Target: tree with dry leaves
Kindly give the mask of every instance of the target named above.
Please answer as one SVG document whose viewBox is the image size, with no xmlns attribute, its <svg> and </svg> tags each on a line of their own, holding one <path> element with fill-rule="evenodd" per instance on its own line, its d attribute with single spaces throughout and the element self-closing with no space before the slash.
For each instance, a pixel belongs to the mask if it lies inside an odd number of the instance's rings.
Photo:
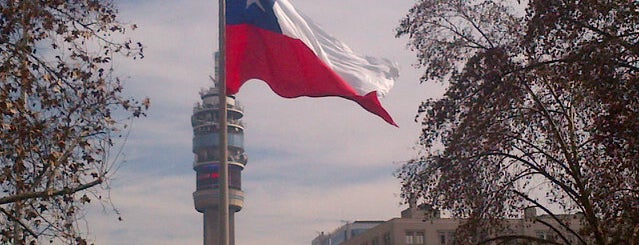
<svg viewBox="0 0 639 245">
<path fill-rule="evenodd" d="M 453 216 L 466 219 L 457 234 L 457 243 L 466 244 L 493 242 L 563 244 L 639 244 L 639 2 L 623 0 L 595 1 L 562 0 L 558 1 L 537 0 L 523 1 L 491 0 L 470 1 L 456 0 L 420 0 L 402 21 L 396 35 L 409 37 L 409 47 L 417 53 L 418 64 L 426 70 L 421 82 L 440 82 L 448 86 L 442 98 L 426 100 L 419 106 L 417 120 L 422 124 L 420 156 L 404 165 L 398 170 L 405 198 L 416 197 L 451 212 Z M 556 235 L 545 238 L 509 235 L 505 219 L 520 217 L 524 208 L 533 207 L 557 221 L 545 225 Z M 581 228 L 575 228 L 562 218 L 562 213 L 574 213 L 581 217 Z"/>
<path fill-rule="evenodd" d="M 4 244 L 36 244 L 44 241 L 69 244 L 87 244 L 85 235 L 78 221 L 82 219 L 82 208 L 92 200 L 101 200 L 99 189 L 105 186 L 116 163 L 111 154 L 115 143 L 114 138 L 121 134 L 130 118 L 143 116 L 148 106 L 148 98 L 140 101 L 122 95 L 123 88 L 119 79 L 112 75 L 112 61 L 114 57 L 142 58 L 142 45 L 128 40 L 124 34 L 127 27 L 116 19 L 118 13 L 112 2 L 97 0 L 35 0 L 23 1 L 1 0 L 0 8 L 0 185 L 3 192 L 0 196 L 0 241 Z"/>
</svg>

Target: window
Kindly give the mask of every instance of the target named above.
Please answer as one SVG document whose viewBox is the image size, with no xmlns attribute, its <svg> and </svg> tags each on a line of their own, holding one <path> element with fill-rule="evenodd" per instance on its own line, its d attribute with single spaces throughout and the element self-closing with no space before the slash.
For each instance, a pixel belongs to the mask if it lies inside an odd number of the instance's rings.
<svg viewBox="0 0 639 245">
<path fill-rule="evenodd" d="M 413 237 L 414 237 L 413 239 L 416 245 L 417 244 L 424 244 L 425 239 L 424 232 L 415 232 Z"/>
<path fill-rule="evenodd" d="M 536 231 L 536 234 L 538 238 L 543 239 L 549 241 L 556 241 L 558 236 L 557 234 L 551 231 Z"/>
<path fill-rule="evenodd" d="M 351 238 L 359 235 L 366 232 L 369 229 L 352 229 L 351 232 Z"/>
<path fill-rule="evenodd" d="M 411 232 L 406 232 L 405 238 L 406 240 L 405 239 L 406 244 L 416 244 L 414 243 L 413 234 L 415 233 Z"/>
<path fill-rule="evenodd" d="M 453 231 L 438 231 L 438 233 L 440 244 L 453 244 L 455 240 L 455 232 Z"/>
<path fill-rule="evenodd" d="M 383 239 L 383 244 L 386 245 L 392 245 L 391 242 L 391 237 L 390 232 L 389 234 L 388 232 L 384 234 Z"/>
<path fill-rule="evenodd" d="M 208 147 L 204 148 L 201 147 L 196 150 L 195 159 L 196 162 L 215 161 L 219 160 L 219 149 L 215 148 Z"/>
<path fill-rule="evenodd" d="M 381 245 L 379 243 L 379 239 L 380 238 L 376 237 L 372 240 L 372 243 L 370 244 L 375 245 Z"/>
<path fill-rule="evenodd" d="M 544 231 L 536 231 L 537 238 L 541 239 L 545 239 L 544 240 L 548 238 L 548 234 Z"/>
<path fill-rule="evenodd" d="M 408 231 L 404 234 L 406 234 L 406 244 L 424 244 L 425 239 L 424 232 L 422 231 Z"/>
<path fill-rule="evenodd" d="M 241 190 L 241 175 L 242 167 L 235 165 L 229 165 L 228 171 L 229 177 L 229 188 L 232 188 Z"/>
<path fill-rule="evenodd" d="M 196 189 L 199 190 L 215 188 L 218 184 L 219 176 L 218 166 L 215 164 L 211 164 L 207 165 L 199 166 L 196 169 Z"/>
<path fill-rule="evenodd" d="M 196 186 L 197 190 L 209 189 L 213 189 L 218 188 L 219 180 L 220 176 L 218 164 L 208 164 L 196 167 Z M 229 165 L 228 172 L 229 188 L 241 189 L 241 175 L 242 167 L 235 165 Z"/>
<path fill-rule="evenodd" d="M 340 231 L 340 232 L 336 234 L 332 237 L 331 238 L 330 244 L 339 244 L 345 241 L 346 241 L 347 237 L 347 231 L 343 230 L 345 231 Z"/>
</svg>

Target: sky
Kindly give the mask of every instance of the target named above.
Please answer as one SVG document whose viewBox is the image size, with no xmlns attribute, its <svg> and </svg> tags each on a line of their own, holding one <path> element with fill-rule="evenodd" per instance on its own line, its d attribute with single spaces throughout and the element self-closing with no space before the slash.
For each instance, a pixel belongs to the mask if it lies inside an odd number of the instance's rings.
<svg viewBox="0 0 639 245">
<path fill-rule="evenodd" d="M 394 87 L 381 102 L 399 125 L 395 128 L 351 101 L 338 98 L 310 98 L 284 99 L 277 96 L 261 81 L 251 81 L 244 85 L 237 96 L 245 111 L 245 148 L 250 160 L 242 174 L 245 202 L 243 210 L 236 214 L 236 245 L 274 244 L 283 245 L 309 244 L 322 231 L 329 232 L 346 222 L 361 220 L 386 220 L 399 216 L 402 209 L 399 180 L 392 175 L 401 164 L 418 154 L 415 148 L 420 124 L 413 122 L 420 101 L 441 96 L 443 89 L 439 84 L 419 84 L 421 70 L 415 67 L 415 54 L 406 48 L 407 38 L 394 38 L 394 30 L 415 0 L 290 0 L 296 7 L 334 36 L 348 44 L 356 53 L 387 58 L 400 64 L 400 76 Z M 217 0 L 116 0 L 122 22 L 138 25 L 137 29 L 126 34 L 144 44 L 145 59 L 135 61 L 116 59 L 114 67 L 117 75 L 123 78 L 126 94 L 137 98 L 150 97 L 151 105 L 147 117 L 133 121 L 121 159 L 121 166 L 112 180 L 107 194 L 123 219 L 118 222 L 118 216 L 109 205 L 93 204 L 86 215 L 90 237 L 98 244 L 202 244 L 202 215 L 194 209 L 192 195 L 195 189 L 190 118 L 194 104 L 199 101 L 199 90 L 213 85 L 208 77 L 213 74 L 213 53 L 217 48 Z"/>
</svg>

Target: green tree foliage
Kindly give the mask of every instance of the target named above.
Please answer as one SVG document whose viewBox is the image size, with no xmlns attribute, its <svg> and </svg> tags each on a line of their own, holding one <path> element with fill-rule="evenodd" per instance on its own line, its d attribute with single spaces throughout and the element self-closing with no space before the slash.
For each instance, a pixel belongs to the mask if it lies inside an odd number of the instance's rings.
<svg viewBox="0 0 639 245">
<path fill-rule="evenodd" d="M 81 217 L 82 207 L 93 199 L 101 199 L 98 187 L 105 185 L 115 163 L 109 155 L 113 140 L 126 125 L 127 119 L 142 116 L 148 107 L 148 98 L 140 101 L 122 96 L 123 89 L 119 79 L 112 75 L 112 60 L 116 55 L 142 59 L 142 45 L 124 38 L 125 26 L 116 20 L 118 12 L 110 1 L 88 0 L 31 0 L 25 1 L 1 0 L 0 6 L 0 184 L 2 191 L 0 198 L 0 243 L 23 244 L 56 241 L 68 244 L 87 244 L 78 222 Z"/>
<path fill-rule="evenodd" d="M 408 36 L 410 48 L 417 53 L 418 64 L 426 70 L 421 82 L 442 82 L 448 86 L 443 98 L 426 100 L 420 105 L 416 119 L 421 122 L 422 130 L 420 137 L 421 155 L 398 170 L 398 176 L 403 180 L 403 196 L 420 198 L 467 220 L 459 230 L 459 242 L 476 242 L 497 236 L 506 230 L 503 219 L 521 216 L 523 208 L 532 207 L 556 218 L 559 223 L 548 228 L 568 235 L 555 237 L 549 243 L 572 244 L 639 244 L 639 2 L 623 0 L 595 1 L 562 0 L 558 1 L 539 0 L 523 1 L 489 0 L 472 1 L 456 0 L 419 0 L 397 28 L 397 36 Z M 583 228 L 570 227 L 557 213 L 582 213 Z"/>
</svg>

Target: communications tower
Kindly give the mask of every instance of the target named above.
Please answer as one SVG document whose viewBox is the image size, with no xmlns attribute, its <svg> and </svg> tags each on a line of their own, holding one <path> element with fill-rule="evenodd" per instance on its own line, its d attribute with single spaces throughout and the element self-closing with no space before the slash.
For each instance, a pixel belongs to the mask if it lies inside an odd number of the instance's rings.
<svg viewBox="0 0 639 245">
<path fill-rule="evenodd" d="M 198 212 L 203 213 L 204 239 L 204 245 L 213 245 L 218 243 L 220 234 L 219 219 L 219 169 L 220 163 L 219 134 L 220 130 L 219 115 L 220 104 L 218 95 L 219 89 L 214 86 L 200 92 L 201 101 L 195 105 L 191 119 L 193 130 L 193 152 L 195 156 L 193 168 L 196 172 L 196 190 L 193 194 L 195 208 Z M 244 194 L 241 187 L 241 173 L 247 162 L 243 144 L 244 134 L 244 127 L 241 119 L 243 115 L 243 109 L 236 100 L 234 96 L 227 96 L 226 103 L 228 124 L 227 130 L 228 134 L 228 147 L 227 151 L 229 190 L 229 224 L 230 244 L 234 245 L 234 216 L 243 206 Z"/>
</svg>

